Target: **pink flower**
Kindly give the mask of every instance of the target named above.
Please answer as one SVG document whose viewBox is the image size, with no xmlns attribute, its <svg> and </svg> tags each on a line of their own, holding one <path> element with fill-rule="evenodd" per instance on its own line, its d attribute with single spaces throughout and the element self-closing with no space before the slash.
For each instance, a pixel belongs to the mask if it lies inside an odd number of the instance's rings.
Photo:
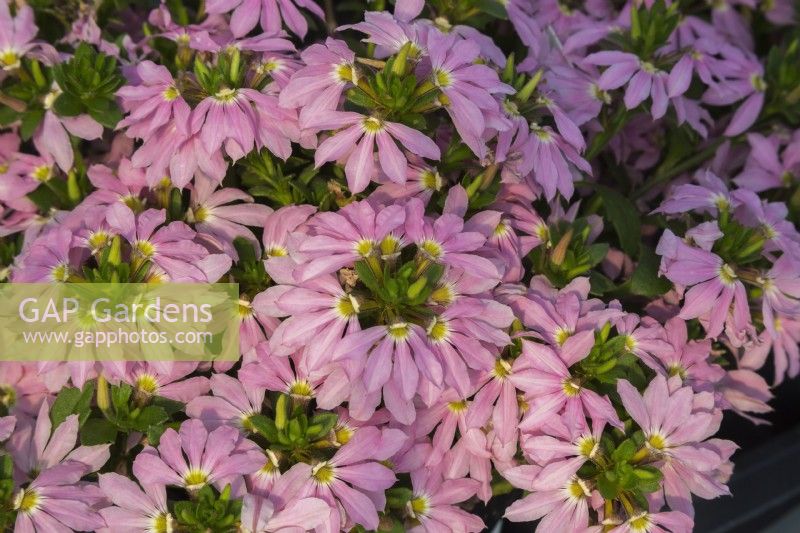
<svg viewBox="0 0 800 533">
<path fill-rule="evenodd" d="M 603 90 L 612 90 L 628 84 L 624 97 L 624 102 L 627 109 L 634 109 L 649 97 L 652 99 L 651 114 L 654 120 L 659 119 L 665 115 L 669 101 L 667 90 L 667 85 L 669 74 L 656 68 L 653 64 L 639 59 L 635 54 L 618 51 L 603 51 L 588 55 L 584 61 L 592 65 L 598 65 L 609 66 L 598 80 L 598 87 Z"/>
<path fill-rule="evenodd" d="M 55 99 L 60 94 L 60 90 L 56 88 L 47 97 L 52 100 L 46 99 L 45 106 L 46 110 L 42 124 L 38 127 L 33 136 L 33 141 L 39 153 L 46 157 L 52 158 L 65 173 L 73 169 L 74 156 L 69 134 L 87 140 L 99 139 L 103 133 L 103 126 L 88 115 L 80 115 L 73 117 L 63 117 L 56 115 L 54 111 L 49 108 L 48 102 Z"/>
<path fill-rule="evenodd" d="M 190 362 L 127 362 L 123 366 L 109 365 L 109 377 L 114 380 L 118 379 L 133 386 L 138 392 L 146 398 L 152 395 L 160 396 L 185 403 L 208 392 L 209 388 L 208 378 L 201 376 L 190 376 L 197 368 L 198 364 Z"/>
<path fill-rule="evenodd" d="M 540 372 L 532 380 L 529 388 L 532 402 L 532 407 L 520 424 L 520 429 L 527 431 L 541 427 L 549 416 L 561 412 L 567 417 L 565 421 L 569 426 L 581 423 L 580 419 L 575 417 L 575 413 L 584 413 L 590 417 L 594 424 L 607 423 L 621 428 L 622 425 L 609 399 L 587 388 L 570 373 L 569 367 L 586 357 L 594 344 L 594 330 L 588 330 L 574 334 L 567 338 L 557 353 L 549 347 L 528 341 L 523 341 L 523 355 L 530 358 L 531 367 Z"/>
<path fill-rule="evenodd" d="M 37 45 L 33 40 L 39 30 L 34 21 L 34 10 L 28 5 L 19 6 L 16 11 L 16 16 L 12 18 L 8 3 L 3 3 L 0 7 L 0 27 L 2 31 L 0 35 L 0 49 L 2 53 L 0 57 L 0 66 L 5 72 L 19 68 L 21 59 Z"/>
<path fill-rule="evenodd" d="M 44 400 L 49 394 L 48 390 L 40 377 L 36 364 L 0 361 L 0 402 L 10 414 L 20 417 L 35 416 Z"/>
<path fill-rule="evenodd" d="M 747 137 L 751 150 L 750 154 L 744 169 L 734 180 L 738 186 L 757 192 L 761 192 L 773 188 L 787 186 L 791 176 L 800 175 L 800 133 L 795 132 L 790 142 L 780 151 L 780 139 L 776 136 L 766 137 L 757 133 L 749 133 Z"/>
<path fill-rule="evenodd" d="M 484 138 L 491 131 L 507 130 L 510 126 L 503 116 L 499 104 L 493 95 L 514 94 L 514 89 L 500 81 L 496 72 L 488 66 L 474 63 L 481 52 L 479 45 L 472 40 L 462 38 L 453 34 L 444 34 L 434 28 L 428 31 L 428 49 L 431 66 L 430 79 L 434 86 L 440 89 L 446 100 L 443 104 L 462 139 L 479 158 L 483 159 L 489 153 Z"/>
<path fill-rule="evenodd" d="M 369 202 L 362 201 L 349 204 L 337 212 L 327 212 L 319 213 L 308 221 L 311 235 L 302 239 L 298 246 L 298 252 L 303 253 L 304 262 L 294 274 L 295 279 L 301 282 L 323 274 L 334 272 L 343 267 L 348 266 L 377 252 L 384 238 L 393 241 L 400 239 L 394 232 L 400 233 L 406 215 L 402 207 L 394 205 L 376 210 Z"/>
<path fill-rule="evenodd" d="M 433 533 L 443 531 L 462 531 L 466 533 L 473 533 L 481 531 L 485 528 L 483 521 L 478 517 L 463 510 L 457 505 L 467 500 L 477 492 L 478 482 L 470 479 L 442 479 L 441 468 L 422 468 L 411 473 L 413 495 L 408 504 L 408 513 L 419 521 L 420 525 L 411 529 L 411 533 Z"/>
<path fill-rule="evenodd" d="M 541 519 L 536 530 L 539 533 L 577 532 L 586 530 L 589 524 L 589 502 L 591 491 L 585 482 L 569 472 L 556 476 L 550 476 L 546 479 L 539 479 L 541 471 L 537 466 L 524 465 L 511 468 L 503 472 L 503 476 L 516 486 L 532 493 L 512 503 L 506 510 L 504 517 L 513 522 L 525 522 Z"/>
<path fill-rule="evenodd" d="M 172 75 L 167 68 L 149 61 L 143 61 L 136 66 L 136 73 L 139 79 L 137 85 L 125 85 L 117 91 L 123 109 L 130 114 L 117 124 L 117 129 L 127 128 L 126 135 L 133 138 L 148 139 L 160 128 L 173 121 L 184 134 L 188 133 L 187 125 L 191 109 L 181 94 Z"/>
<path fill-rule="evenodd" d="M 693 526 L 693 520 L 688 516 L 680 512 L 674 511 L 668 512 L 642 512 L 628 518 L 626 522 L 612 529 L 610 533 L 691 533 Z"/>
<path fill-rule="evenodd" d="M 462 215 L 447 211 L 435 220 L 425 217 L 425 206 L 419 198 L 412 198 L 406 203 L 405 228 L 405 236 L 416 244 L 419 254 L 429 261 L 462 270 L 484 289 L 493 288 L 503 275 L 497 265 L 490 260 L 477 254 L 486 242 L 486 235 L 469 228 L 469 222 L 465 225 Z M 463 189 L 453 188 L 448 195 L 448 200 L 452 200 L 452 205 L 463 201 Z M 463 211 L 460 207 L 455 211 Z"/>
<path fill-rule="evenodd" d="M 134 167 L 145 168 L 148 183 L 152 188 L 167 175 L 176 187 L 183 188 L 191 181 L 195 172 L 199 170 L 220 183 L 224 177 L 228 167 L 221 151 L 207 152 L 199 135 L 188 135 L 189 126 L 187 117 L 186 121 L 173 120 L 160 128 L 147 138 L 131 157 Z"/>
<path fill-rule="evenodd" d="M 360 378 L 350 386 L 348 403 L 351 414 L 356 419 L 365 420 L 372 416 L 382 397 L 387 409 L 397 421 L 403 424 L 412 424 L 416 415 L 413 399 L 423 379 L 436 387 L 441 387 L 443 378 L 442 363 L 428 345 L 426 332 L 419 325 L 402 322 L 397 322 L 384 326 L 375 326 L 359 332 L 349 334 L 338 343 L 332 356 L 334 361 L 341 357 L 358 361 L 356 373 Z"/>
<path fill-rule="evenodd" d="M 243 369 L 239 371 L 239 380 L 225 374 L 213 374 L 210 379 L 210 386 L 213 396 L 198 396 L 189 401 L 185 409 L 186 413 L 189 417 L 201 419 L 205 426 L 212 430 L 224 425 L 247 428 L 249 417 L 260 412 L 264 401 L 265 391 L 263 387 L 254 386 L 251 381 L 246 387 L 240 380 L 244 380 Z"/>
<path fill-rule="evenodd" d="M 99 164 L 92 165 L 87 172 L 88 179 L 96 189 L 85 198 L 81 206 L 97 205 L 108 206 L 118 202 L 124 203 L 133 209 L 137 210 L 146 203 L 146 196 L 149 190 L 144 171 L 133 166 L 129 159 L 123 157 L 115 170 L 105 165 Z"/>
<path fill-rule="evenodd" d="M 307 531 L 311 530 L 324 523 L 330 510 L 329 505 L 323 500 L 316 498 L 304 498 L 293 501 L 282 510 L 276 510 L 275 506 L 271 501 L 252 494 L 246 494 L 244 498 L 241 519 L 242 533 L 256 533 L 279 532 L 297 529 Z"/>
<path fill-rule="evenodd" d="M 678 378 L 673 378 L 668 382 L 664 376 L 657 375 L 642 395 L 626 380 L 620 380 L 616 386 L 627 412 L 643 431 L 647 448 L 657 462 L 664 476 L 664 491 L 666 499 L 672 509 L 693 516 L 691 492 L 708 500 L 729 493 L 728 488 L 719 480 L 716 473 L 728 459 L 730 454 L 721 451 L 729 447 L 734 451 L 735 445 L 729 441 L 705 441 L 717 431 L 721 420 L 721 412 L 714 407 L 714 399 L 711 393 L 695 394 L 690 387 L 682 387 Z"/>
<path fill-rule="evenodd" d="M 313 0 L 210 0 L 206 8 L 209 14 L 219 14 L 233 11 L 230 22 L 231 30 L 236 37 L 246 36 L 259 22 L 264 33 L 273 34 L 280 32 L 282 23 L 302 39 L 308 31 L 308 24 L 300 8 L 309 11 L 324 21 L 325 16 L 321 7 Z"/>
<path fill-rule="evenodd" d="M 690 287 L 685 293 L 684 304 L 679 316 L 685 320 L 701 317 L 707 317 L 706 332 L 709 338 L 715 338 L 721 333 L 730 312 L 732 312 L 733 322 L 738 331 L 745 330 L 750 327 L 751 320 L 745 287 L 732 268 L 713 252 L 700 248 L 691 247 L 674 235 L 670 230 L 666 230 L 659 243 L 657 251 L 662 257 L 662 270 L 667 278 L 677 284 Z"/>
<path fill-rule="evenodd" d="M 725 373 L 724 369 L 717 364 L 712 362 L 712 344 L 710 339 L 696 340 L 689 341 L 686 322 L 677 316 L 667 321 L 665 328 L 666 338 L 672 349 L 652 353 L 654 357 L 642 357 L 642 361 L 655 371 L 667 377 L 678 376 L 686 383 L 692 386 L 695 391 L 706 390 L 721 380 Z"/>
<path fill-rule="evenodd" d="M 0 418 L 0 442 L 7 440 L 13 432 L 17 421 L 16 417 L 12 416 L 5 416 Z"/>
<path fill-rule="evenodd" d="M 357 78 L 354 64 L 355 55 L 343 41 L 327 38 L 324 44 L 313 44 L 301 52 L 301 58 L 305 66 L 293 74 L 289 82 L 279 95 L 279 105 L 288 108 L 300 108 L 299 118 L 300 126 L 304 128 L 321 112 L 334 110 L 338 107 L 344 91 Z"/>
<path fill-rule="evenodd" d="M 13 270 L 11 276 L 12 281 L 25 283 L 48 282 L 64 282 L 79 269 L 79 254 L 73 253 L 73 235 L 71 231 L 63 227 L 57 227 L 45 232 L 31 244 L 24 254 L 17 259 L 17 264 Z"/>
<path fill-rule="evenodd" d="M 215 190 L 216 184 L 202 173 L 198 173 L 195 177 L 190 200 L 191 206 L 187 217 L 190 223 L 194 223 L 198 235 L 221 245 L 223 251 L 235 261 L 238 260 L 238 254 L 233 244 L 234 239 L 241 237 L 251 243 L 257 256 L 261 253 L 259 241 L 251 230 L 246 227 L 263 227 L 267 217 L 272 211 L 269 207 L 253 203 L 253 198 L 239 189 L 225 188 Z M 227 205 L 237 201 L 243 201 L 234 205 Z"/>
<path fill-rule="evenodd" d="M 285 476 L 295 475 L 302 479 L 306 494 L 327 502 L 334 508 L 331 514 L 329 527 L 339 528 L 339 509 L 343 510 L 345 515 L 341 523 L 361 525 L 370 530 L 377 529 L 379 521 L 378 511 L 383 509 L 382 499 L 382 493 L 396 482 L 395 474 L 388 468 L 373 459 L 380 453 L 381 433 L 376 427 L 366 426 L 357 429 L 347 444 L 341 447 L 330 460 L 310 465 L 300 463 L 291 468 L 297 472 L 287 472 Z"/>
<path fill-rule="evenodd" d="M 234 494 L 241 494 L 244 488 L 242 476 L 257 471 L 263 464 L 263 454 L 255 444 L 243 438 L 237 429 L 227 426 L 221 426 L 209 433 L 200 420 L 194 419 L 182 423 L 179 433 L 170 428 L 165 431 L 157 448 L 147 446 L 135 459 L 133 465 L 133 473 L 143 484 L 157 484 L 178 486 L 190 491 L 196 491 L 207 485 L 212 485 L 221 490 L 230 483 Z"/>
<path fill-rule="evenodd" d="M 69 469 L 69 471 L 78 473 L 76 480 L 89 473 L 99 470 L 109 459 L 109 445 L 81 446 L 76 447 L 78 440 L 79 421 L 77 415 L 70 415 L 56 427 L 51 426 L 49 401 L 44 401 L 36 419 L 19 425 L 6 445 L 14 461 L 15 472 L 14 477 L 17 485 L 30 481 L 35 481 L 41 477 L 53 481 L 47 473 L 53 469 L 77 464 L 77 469 Z"/>
<path fill-rule="evenodd" d="M 326 162 L 335 161 L 346 158 L 345 171 L 351 193 L 363 192 L 371 181 L 375 181 L 377 177 L 374 151 L 377 143 L 379 167 L 395 183 L 405 183 L 408 164 L 407 158 L 397 146 L 396 141 L 409 151 L 421 157 L 438 160 L 441 152 L 435 142 L 422 133 L 399 123 L 391 122 L 353 112 L 324 111 L 309 120 L 308 126 L 318 130 L 344 129 L 322 142 L 317 149 L 315 155 L 315 163 L 318 168 Z"/>
<path fill-rule="evenodd" d="M 150 209 L 136 216 L 125 204 L 118 203 L 109 207 L 106 217 L 110 227 L 128 241 L 132 248 L 131 257 L 134 269 L 144 264 L 150 264 L 148 280 L 168 279 L 174 282 L 214 282 L 231 268 L 231 258 L 223 254 L 210 254 L 207 249 L 194 241 L 196 234 L 191 228 L 182 222 L 176 220 L 165 226 L 166 214 L 164 210 Z"/>
<path fill-rule="evenodd" d="M 56 531 L 93 531 L 103 527 L 105 523 L 102 517 L 94 510 L 94 506 L 104 500 L 104 496 L 95 485 L 85 484 L 79 481 L 87 472 L 87 466 L 74 460 L 53 466 L 42 472 L 24 489 L 20 489 L 15 496 L 12 507 L 17 513 L 14 531 L 37 533 L 48 533 Z"/>
<path fill-rule="evenodd" d="M 135 533 L 143 531 L 158 531 L 160 527 L 170 530 L 173 526 L 173 518 L 169 512 L 165 487 L 159 484 L 145 484 L 142 490 L 136 482 L 126 477 L 116 473 L 107 473 L 99 475 L 99 485 L 104 494 L 113 504 L 100 510 L 100 514 L 105 521 L 106 526 L 97 530 L 101 533 L 110 533 L 118 531 L 122 533 Z"/>
</svg>

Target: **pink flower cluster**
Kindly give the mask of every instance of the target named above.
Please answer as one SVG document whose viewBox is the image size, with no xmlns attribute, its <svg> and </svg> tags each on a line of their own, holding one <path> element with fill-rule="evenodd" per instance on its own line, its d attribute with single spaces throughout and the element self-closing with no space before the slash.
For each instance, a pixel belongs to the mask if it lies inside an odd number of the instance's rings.
<svg viewBox="0 0 800 533">
<path fill-rule="evenodd" d="M 568 8 L 555 0 L 339 2 L 307 0 L 207 0 L 200 9 L 168 1 L 151 10 L 135 2 L 113 17 L 110 1 L 57 12 L 69 28 L 36 28 L 54 17 L 49 9 L 0 0 L 0 283 L 239 283 L 239 359 L 234 362 L 57 361 L 17 362 L 0 348 L 0 527 L 23 532 L 282 532 L 393 531 L 470 533 L 493 527 L 486 516 L 533 523 L 537 532 L 685 532 L 694 528 L 694 500 L 727 496 L 736 445 L 719 431 L 728 410 L 759 424 L 767 421 L 772 387 L 800 372 L 800 51 L 788 28 L 798 20 L 791 1 L 749 2 L 718 2 L 691 7 L 665 0 L 591 1 Z M 513 493 L 513 503 L 497 511 L 495 495 Z M 757 42 L 767 27 L 775 42 Z"/>
</svg>

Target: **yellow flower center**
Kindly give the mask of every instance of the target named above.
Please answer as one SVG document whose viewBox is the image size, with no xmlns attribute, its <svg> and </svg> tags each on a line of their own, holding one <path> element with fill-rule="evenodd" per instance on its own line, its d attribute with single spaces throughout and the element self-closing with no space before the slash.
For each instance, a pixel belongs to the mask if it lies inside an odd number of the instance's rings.
<svg viewBox="0 0 800 533">
<path fill-rule="evenodd" d="M 502 220 L 494 229 L 493 234 L 496 237 L 501 237 L 509 234 L 511 230 L 509 225 Z"/>
<path fill-rule="evenodd" d="M 761 75 L 755 74 L 751 76 L 751 82 L 752 86 L 756 91 L 761 92 L 765 92 L 768 86 Z"/>
<path fill-rule="evenodd" d="M 109 240 L 110 235 L 106 232 L 101 230 L 101 231 L 92 232 L 87 240 L 89 245 L 93 250 L 97 250 L 105 247 Z"/>
<path fill-rule="evenodd" d="M 359 313 L 360 306 L 357 300 L 351 295 L 344 295 L 337 301 L 336 308 L 337 312 L 344 318 L 349 318 L 355 316 Z"/>
<path fill-rule="evenodd" d="M 314 395 L 313 388 L 310 383 L 306 380 L 296 380 L 288 387 L 288 392 L 293 398 L 307 400 L 311 399 Z"/>
<path fill-rule="evenodd" d="M 425 255 L 432 260 L 437 260 L 441 258 L 443 254 L 443 250 L 440 244 L 433 240 L 427 239 L 422 242 L 419 246 L 420 249 L 423 253 Z"/>
<path fill-rule="evenodd" d="M 444 286 L 437 287 L 432 293 L 430 297 L 432 301 L 436 303 L 441 305 L 446 306 L 450 305 L 454 300 L 456 296 L 456 293 L 450 285 L 442 285 Z"/>
<path fill-rule="evenodd" d="M 52 176 L 52 168 L 47 165 L 40 165 L 35 168 L 31 173 L 31 177 L 40 182 L 45 182 L 49 180 Z"/>
<path fill-rule="evenodd" d="M 217 92 L 214 96 L 215 99 L 223 103 L 229 103 L 236 99 L 238 95 L 238 90 L 229 88 L 224 88 Z"/>
<path fill-rule="evenodd" d="M 430 339 L 435 342 L 440 342 L 444 340 L 448 337 L 449 333 L 449 327 L 446 321 L 443 320 L 439 317 L 434 317 L 431 323 L 428 327 L 427 332 Z"/>
<path fill-rule="evenodd" d="M 173 519 L 170 513 L 160 513 L 154 517 L 152 523 L 150 530 L 153 533 L 173 533 Z"/>
<path fill-rule="evenodd" d="M 373 251 L 375 246 L 374 242 L 368 239 L 362 239 L 355 244 L 355 251 L 363 257 L 367 257 L 371 255 Z"/>
<path fill-rule="evenodd" d="M 178 98 L 180 94 L 179 90 L 174 86 L 170 86 L 162 92 L 162 96 L 164 100 L 169 102 L 174 100 Z"/>
<path fill-rule="evenodd" d="M 185 485 L 188 490 L 197 490 L 205 486 L 208 480 L 208 475 L 204 472 L 196 468 L 191 468 L 184 476 L 184 481 Z"/>
<path fill-rule="evenodd" d="M 625 339 L 625 346 L 628 351 L 633 351 L 639 343 L 631 336 L 626 334 Z"/>
<path fill-rule="evenodd" d="M 452 83 L 452 76 L 447 71 L 436 69 L 433 74 L 433 82 L 436 86 L 441 88 L 445 88 L 449 87 Z"/>
<path fill-rule="evenodd" d="M 459 401 L 451 402 L 448 403 L 448 408 L 451 412 L 455 413 L 459 413 L 465 411 L 468 407 L 468 403 L 464 400 Z"/>
<path fill-rule="evenodd" d="M 719 276 L 722 282 L 727 285 L 732 285 L 737 280 L 737 276 L 735 272 L 731 266 L 727 264 L 724 264 L 720 267 Z"/>
<path fill-rule="evenodd" d="M 159 386 L 156 377 L 150 374 L 142 374 L 137 377 L 136 384 L 137 389 L 148 394 L 154 394 L 158 390 Z"/>
<path fill-rule="evenodd" d="M 243 319 L 252 316 L 253 312 L 252 306 L 250 302 L 241 298 L 238 302 L 238 312 L 239 316 Z"/>
<path fill-rule="evenodd" d="M 143 210 L 144 206 L 143 202 L 140 198 L 130 195 L 126 196 L 122 197 L 121 196 L 120 201 L 128 207 L 135 213 L 139 213 Z"/>
<path fill-rule="evenodd" d="M 668 369 L 669 377 L 680 376 L 681 380 L 685 380 L 687 376 L 687 371 L 683 366 L 676 362 L 671 364 Z"/>
<path fill-rule="evenodd" d="M 512 372 L 512 368 L 511 364 L 507 361 L 503 359 L 497 359 L 494 366 L 493 372 L 494 376 L 501 380 L 507 378 Z"/>
<path fill-rule="evenodd" d="M 562 327 L 558 327 L 554 333 L 554 337 L 556 342 L 559 346 L 563 346 L 567 339 L 571 336 L 572 332 Z"/>
<path fill-rule="evenodd" d="M 402 341 L 408 338 L 410 332 L 410 328 L 408 324 L 404 322 L 398 322 L 391 325 L 387 326 L 387 330 L 388 334 L 393 340 L 398 341 Z"/>
<path fill-rule="evenodd" d="M 53 268 L 51 272 L 51 279 L 58 282 L 64 282 L 68 281 L 70 274 L 70 267 L 65 263 L 61 263 Z"/>
<path fill-rule="evenodd" d="M 383 259 L 391 259 L 395 257 L 399 254 L 400 248 L 400 240 L 396 236 L 389 234 L 381 241 L 380 246 L 381 255 Z"/>
<path fill-rule="evenodd" d="M 374 134 L 379 132 L 383 130 L 384 126 L 383 122 L 379 119 L 375 117 L 367 117 L 363 122 L 363 128 L 366 133 Z"/>
<path fill-rule="evenodd" d="M 266 255 L 269 257 L 283 257 L 288 256 L 288 251 L 285 247 L 278 245 L 272 245 L 266 249 Z"/>
<path fill-rule="evenodd" d="M 352 65 L 346 63 L 342 63 L 335 68 L 334 72 L 334 76 L 339 82 L 354 81 L 356 78 L 355 72 Z"/>
<path fill-rule="evenodd" d="M 442 176 L 436 171 L 428 170 L 424 170 L 421 175 L 421 182 L 424 188 L 436 191 L 440 190 L 443 184 Z"/>
<path fill-rule="evenodd" d="M 665 448 L 666 444 L 664 437 L 659 434 L 655 433 L 648 437 L 647 444 L 652 448 L 656 450 L 662 450 Z"/>
<path fill-rule="evenodd" d="M 418 515 L 426 515 L 430 508 L 430 503 L 427 497 L 423 496 L 418 496 L 410 500 L 408 506 L 410 513 L 409 513 L 412 517 L 416 517 Z"/>
<path fill-rule="evenodd" d="M 327 462 L 319 463 L 312 468 L 312 476 L 319 484 L 324 485 L 328 485 L 335 479 L 333 467 Z"/>
<path fill-rule="evenodd" d="M 566 379 L 563 383 L 562 387 L 564 392 L 567 396 L 572 397 L 576 396 L 580 394 L 581 388 L 580 384 L 571 379 Z"/>
<path fill-rule="evenodd" d="M 19 67 L 20 63 L 20 57 L 15 51 L 10 49 L 6 49 L 0 53 L 0 64 L 4 70 L 11 70 Z"/>
<path fill-rule="evenodd" d="M 136 252 L 143 257 L 147 258 L 152 256 L 155 252 L 156 248 L 155 245 L 148 241 L 144 240 L 139 240 L 134 243 L 134 247 Z"/>
<path fill-rule="evenodd" d="M 193 221 L 197 223 L 201 223 L 208 219 L 209 213 L 208 209 L 202 206 L 198 206 L 198 207 L 190 211 L 191 217 Z"/>
<path fill-rule="evenodd" d="M 38 509 L 40 502 L 40 498 L 36 491 L 31 489 L 22 489 L 16 494 L 13 504 L 14 509 L 27 514 L 31 514 Z"/>
<path fill-rule="evenodd" d="M 571 498 L 576 499 L 583 499 L 589 496 L 590 492 L 583 481 L 577 478 L 576 478 L 569 482 L 566 488 L 567 492 Z"/>
<path fill-rule="evenodd" d="M 9 385 L 0 385 L 0 405 L 2 405 L 9 409 L 16 404 L 16 393 L 14 388 Z"/>
<path fill-rule="evenodd" d="M 578 448 L 581 455 L 589 458 L 593 458 L 596 454 L 599 446 L 598 442 L 592 437 L 580 437 L 578 440 Z"/>
<path fill-rule="evenodd" d="M 354 434 L 355 432 L 352 428 L 346 425 L 344 425 L 336 428 L 334 431 L 336 441 L 339 445 L 343 445 L 348 443 Z"/>
<path fill-rule="evenodd" d="M 632 531 L 641 532 L 647 532 L 651 523 L 647 512 L 632 516 L 628 522 L 629 526 Z"/>
</svg>

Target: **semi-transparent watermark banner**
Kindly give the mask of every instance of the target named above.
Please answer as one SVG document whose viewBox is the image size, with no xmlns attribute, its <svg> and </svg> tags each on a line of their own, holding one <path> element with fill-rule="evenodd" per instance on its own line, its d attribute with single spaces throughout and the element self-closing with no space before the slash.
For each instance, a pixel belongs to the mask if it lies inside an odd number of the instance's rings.
<svg viewBox="0 0 800 533">
<path fill-rule="evenodd" d="M 54 283 L 50 284 L 0 284 L 0 360 L 9 361 L 234 361 L 239 358 L 239 299 L 238 284 L 121 284 Z"/>
</svg>

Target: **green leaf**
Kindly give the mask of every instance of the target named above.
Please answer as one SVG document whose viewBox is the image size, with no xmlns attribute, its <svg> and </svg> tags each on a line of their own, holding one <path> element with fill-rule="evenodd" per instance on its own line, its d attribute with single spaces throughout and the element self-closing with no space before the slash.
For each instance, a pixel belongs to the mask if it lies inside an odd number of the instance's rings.
<svg viewBox="0 0 800 533">
<path fill-rule="evenodd" d="M 611 456 L 614 461 L 619 463 L 629 461 L 633 457 L 636 452 L 636 446 L 634 442 L 630 439 L 626 439 L 615 449 Z"/>
<path fill-rule="evenodd" d="M 95 120 L 105 127 L 110 129 L 114 129 L 119 121 L 122 120 L 122 113 L 116 108 L 112 108 L 105 111 L 101 111 L 94 109 L 89 109 L 89 115 Z"/>
<path fill-rule="evenodd" d="M 107 419 L 97 419 L 93 418 L 86 421 L 80 432 L 81 445 L 89 446 L 114 442 L 118 431 L 116 426 Z"/>
<path fill-rule="evenodd" d="M 25 141 L 29 140 L 32 136 L 36 129 L 44 118 L 44 109 L 30 109 L 23 114 L 22 116 L 20 128 L 20 136 Z"/>
<path fill-rule="evenodd" d="M 158 406 L 164 409 L 167 414 L 171 416 L 178 412 L 183 410 L 186 405 L 182 402 L 159 396 L 155 396 L 151 401 L 151 405 Z"/>
<path fill-rule="evenodd" d="M 279 433 L 274 421 L 266 416 L 259 414 L 257 414 L 250 417 L 248 421 L 258 433 L 264 436 L 269 441 L 273 443 L 279 441 Z"/>
<path fill-rule="evenodd" d="M 609 245 L 606 243 L 595 243 L 585 248 L 588 253 L 588 264 L 590 268 L 595 266 L 605 259 L 609 249 Z"/>
<path fill-rule="evenodd" d="M 508 20 L 508 15 L 504 4 L 496 0 L 478 0 L 474 3 L 481 11 L 496 18 L 503 20 Z"/>
<path fill-rule="evenodd" d="M 50 416 L 53 428 L 57 427 L 66 420 L 67 417 L 73 414 L 77 414 L 81 425 L 87 420 L 90 414 L 90 406 L 94 391 L 94 382 L 87 382 L 83 390 L 72 387 L 65 388 L 60 391 L 50 410 Z"/>
<path fill-rule="evenodd" d="M 133 429 L 140 431 L 147 431 L 152 426 L 157 426 L 162 424 L 168 420 L 169 416 L 165 410 L 161 407 L 151 405 L 144 408 L 138 416 L 133 420 L 131 425 Z"/>
<path fill-rule="evenodd" d="M 314 440 L 322 437 L 328 434 L 335 426 L 338 420 L 338 416 L 334 413 L 319 413 L 312 418 L 306 432 L 306 437 L 310 440 Z"/>
<path fill-rule="evenodd" d="M 15 111 L 11 108 L 6 106 L 0 106 L 0 125 L 7 126 L 15 121 L 19 119 L 19 113 Z"/>
<path fill-rule="evenodd" d="M 601 197 L 607 217 L 611 222 L 619 239 L 621 249 L 631 257 L 635 257 L 638 253 L 640 247 L 641 233 L 641 223 L 638 210 L 631 200 L 615 190 L 602 186 L 597 186 L 597 190 Z"/>
<path fill-rule="evenodd" d="M 669 291 L 672 286 L 671 282 L 665 278 L 659 275 L 659 258 L 649 246 L 641 245 L 639 255 L 639 261 L 637 266 L 631 277 L 630 284 L 630 289 L 633 294 L 648 297 L 657 297 Z"/>
<path fill-rule="evenodd" d="M 68 93 L 62 93 L 57 97 L 53 103 L 53 109 L 59 116 L 72 117 L 81 114 L 84 110 L 84 106 L 80 99 Z"/>
<path fill-rule="evenodd" d="M 612 472 L 608 471 L 601 475 L 597 479 L 597 488 L 601 495 L 606 499 L 615 499 L 619 492 L 619 488 L 616 479 L 610 479 L 610 476 L 614 477 Z"/>
<path fill-rule="evenodd" d="M 614 282 L 607 277 L 593 270 L 589 275 L 591 289 L 591 293 L 600 296 L 617 288 Z"/>
<path fill-rule="evenodd" d="M 381 294 L 382 290 L 382 286 L 375 274 L 368 264 L 364 261 L 359 261 L 355 263 L 355 268 L 361 282 L 371 291 L 375 294 Z"/>
<path fill-rule="evenodd" d="M 663 474 L 658 468 L 651 466 L 642 466 L 634 469 L 634 475 L 641 480 L 648 483 L 655 482 L 659 482 L 663 478 Z"/>
</svg>

